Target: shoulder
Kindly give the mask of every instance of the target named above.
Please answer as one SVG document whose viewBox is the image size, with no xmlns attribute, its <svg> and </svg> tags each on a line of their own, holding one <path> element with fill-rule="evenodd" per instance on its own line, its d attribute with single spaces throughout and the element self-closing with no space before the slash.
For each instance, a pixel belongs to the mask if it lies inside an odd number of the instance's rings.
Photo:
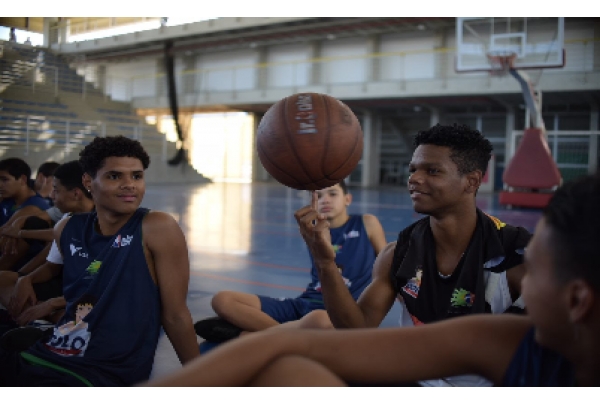
<svg viewBox="0 0 600 406">
<path fill-rule="evenodd" d="M 387 244 L 382 250 L 379 255 L 379 256 L 383 258 L 388 257 L 393 257 L 395 249 L 396 249 L 397 243 L 396 241 Z"/>
<path fill-rule="evenodd" d="M 502 221 L 496 217 L 484 212 L 486 218 L 493 223 L 493 225 L 497 231 L 502 243 L 505 248 L 517 248 L 515 249 L 523 248 L 527 245 L 533 234 L 521 226 L 513 226 Z"/>
<path fill-rule="evenodd" d="M 24 205 L 34 205 L 41 208 L 42 209 L 46 210 L 46 209 L 50 208 L 50 206 L 47 200 L 38 194 L 37 193 L 33 196 L 32 196 L 28 199 L 27 200 Z"/>
<path fill-rule="evenodd" d="M 374 230 L 378 228 L 381 228 L 381 224 L 377 217 L 371 214 L 363 214 L 362 216 L 362 220 L 364 225 L 368 232 L 370 232 L 370 230 Z"/>
<path fill-rule="evenodd" d="M 167 213 L 159 211 L 150 211 L 146 213 L 142 222 L 142 231 L 145 238 L 161 238 L 161 233 L 171 230 L 180 230 L 179 225 L 171 215 Z"/>
<path fill-rule="evenodd" d="M 62 219 L 61 219 L 55 224 L 54 229 L 54 235 L 56 240 L 60 242 L 60 236 L 62 232 L 67 224 L 71 219 L 71 216 L 68 216 L 68 213 L 64 215 Z"/>
</svg>

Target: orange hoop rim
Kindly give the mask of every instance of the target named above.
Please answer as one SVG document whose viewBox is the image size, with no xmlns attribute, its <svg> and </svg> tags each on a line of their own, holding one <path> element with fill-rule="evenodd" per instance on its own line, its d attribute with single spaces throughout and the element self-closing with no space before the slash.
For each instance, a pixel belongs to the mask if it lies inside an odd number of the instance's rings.
<svg viewBox="0 0 600 406">
<path fill-rule="evenodd" d="M 499 75 L 497 76 L 505 75 L 514 66 L 514 62 L 516 58 L 517 54 L 515 53 L 487 53 L 486 55 L 491 66 L 490 73 L 492 75 Z"/>
</svg>

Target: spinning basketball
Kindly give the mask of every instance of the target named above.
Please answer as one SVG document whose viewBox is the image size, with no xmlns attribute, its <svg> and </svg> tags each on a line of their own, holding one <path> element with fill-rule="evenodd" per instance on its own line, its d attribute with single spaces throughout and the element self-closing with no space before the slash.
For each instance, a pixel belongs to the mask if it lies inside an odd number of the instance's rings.
<svg viewBox="0 0 600 406">
<path fill-rule="evenodd" d="M 318 190 L 335 185 L 348 176 L 357 165 L 361 157 L 363 148 L 363 136 L 359 122 L 349 107 L 335 98 L 324 94 L 312 93 L 300 93 L 285 98 L 272 105 L 262 118 L 257 131 L 257 147 L 259 159 L 266 170 L 279 182 L 294 189 L 305 190 Z"/>
</svg>

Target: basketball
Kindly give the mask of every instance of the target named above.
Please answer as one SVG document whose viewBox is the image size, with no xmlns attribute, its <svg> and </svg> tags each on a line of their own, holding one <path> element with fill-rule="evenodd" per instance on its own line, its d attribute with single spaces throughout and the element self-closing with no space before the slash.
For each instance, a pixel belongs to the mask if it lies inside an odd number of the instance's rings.
<svg viewBox="0 0 600 406">
<path fill-rule="evenodd" d="M 289 187 L 300 190 L 318 190 L 335 185 L 348 176 L 354 170 L 362 156 L 363 144 L 363 136 L 360 123 L 349 107 L 334 97 L 317 93 L 300 93 L 286 97 L 271 106 L 260 121 L 257 131 L 257 150 L 259 158 L 265 170 L 279 182 Z"/>
</svg>

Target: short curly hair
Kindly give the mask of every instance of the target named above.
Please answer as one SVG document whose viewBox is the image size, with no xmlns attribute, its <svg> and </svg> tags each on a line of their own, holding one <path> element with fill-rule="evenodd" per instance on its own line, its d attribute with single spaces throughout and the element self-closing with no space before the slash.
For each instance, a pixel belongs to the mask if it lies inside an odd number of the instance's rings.
<svg viewBox="0 0 600 406">
<path fill-rule="evenodd" d="M 479 170 L 485 175 L 493 148 L 491 144 L 479 131 L 472 129 L 466 125 L 456 124 L 450 125 L 442 125 L 438 124 L 427 130 L 418 132 L 414 140 L 414 146 L 415 148 L 421 145 L 433 145 L 447 147 L 451 149 L 451 159 L 457 165 L 459 172 L 463 175 L 471 172 L 475 170 Z"/>
<path fill-rule="evenodd" d="M 142 163 L 144 170 L 147 169 L 150 163 L 150 157 L 139 142 L 121 135 L 115 136 L 97 137 L 89 144 L 85 146 L 79 154 L 79 161 L 84 172 L 95 178 L 98 170 L 103 167 L 106 158 L 113 157 L 129 157 L 138 158 Z"/>
</svg>

